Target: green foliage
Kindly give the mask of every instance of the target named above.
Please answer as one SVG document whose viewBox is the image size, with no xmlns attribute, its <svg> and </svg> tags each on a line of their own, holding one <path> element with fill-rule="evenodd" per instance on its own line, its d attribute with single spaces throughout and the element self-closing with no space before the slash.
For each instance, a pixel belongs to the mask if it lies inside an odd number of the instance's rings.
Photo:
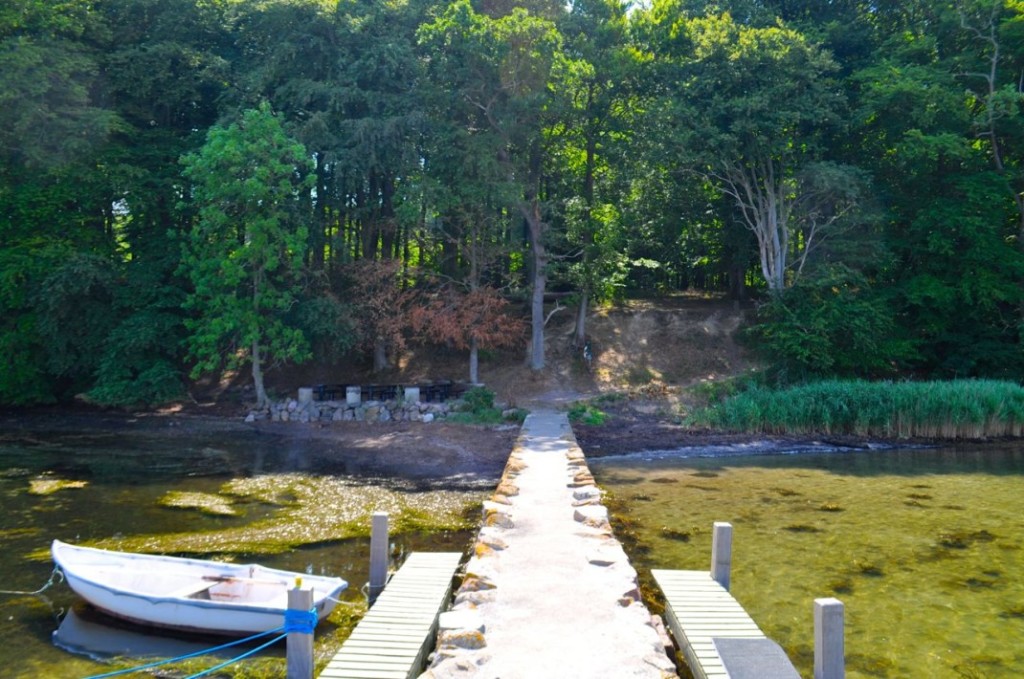
<svg viewBox="0 0 1024 679">
<path fill-rule="evenodd" d="M 1024 107 L 1018 80 L 1024 65 L 1024 9 L 1019 2 L 897 3 L 660 0 L 628 11 L 616 1 L 452 3 L 198 2 L 194 0 L 9 0 L 0 9 L 0 403 L 33 403 L 80 394 L 107 404 L 157 403 L 180 392 L 183 375 L 263 359 L 335 358 L 355 346 L 385 358 L 408 338 L 395 304 L 388 323 L 354 342 L 353 319 L 369 317 L 365 298 L 339 276 L 354 261 L 394 262 L 396 295 L 412 294 L 436 274 L 467 290 L 485 287 L 516 300 L 547 284 L 582 301 L 615 298 L 629 285 L 651 291 L 693 288 L 736 295 L 795 287 L 765 306 L 754 336 L 780 378 L 903 374 L 1019 378 L 1024 374 Z M 752 226 L 778 218 L 780 248 L 759 250 Z M 532 308 L 535 334 L 542 334 L 545 308 Z M 246 111 L 266 99 L 280 115 Z M 760 253 L 784 266 L 762 268 Z"/>
<path fill-rule="evenodd" d="M 483 387 L 473 387 L 466 392 L 462 397 L 462 409 L 470 413 L 479 414 L 494 409 L 494 404 L 495 396 L 494 392 Z"/>
<path fill-rule="evenodd" d="M 333 294 L 326 293 L 319 296 L 304 300 L 298 305 L 297 316 L 299 326 L 308 339 L 315 355 L 325 361 L 336 361 L 356 345 L 359 339 L 357 319 L 354 317 L 355 311 L 351 305 L 346 304 Z"/>
<path fill-rule="evenodd" d="M 312 188 L 311 163 L 303 146 L 289 139 L 267 104 L 244 112 L 239 122 L 210 130 L 204 148 L 183 158 L 185 176 L 193 182 L 192 199 L 197 209 L 196 221 L 184 245 L 181 268 L 195 287 L 184 305 L 196 315 L 187 320 L 189 353 L 195 361 L 193 376 L 250 360 L 260 406 L 266 402 L 261 369 L 263 360 L 303 361 L 309 357 L 308 344 L 300 329 L 287 322 L 286 313 L 295 305 L 302 288 L 298 276 L 307 247 L 307 232 L 300 218 L 302 192 Z"/>
<path fill-rule="evenodd" d="M 182 370 L 177 366 L 178 346 L 183 328 L 179 314 L 148 307 L 129 315 L 108 335 L 97 371 L 95 386 L 85 394 L 90 400 L 104 405 L 119 406 L 156 405 L 175 400 L 184 395 Z"/>
<path fill-rule="evenodd" d="M 465 424 L 492 425 L 500 424 L 506 421 L 522 422 L 526 415 L 526 411 L 519 409 L 514 409 L 508 416 L 504 415 L 502 410 L 495 407 L 494 402 L 495 396 L 494 392 L 483 387 L 473 387 L 463 394 L 458 411 L 451 414 L 448 419 L 453 422 Z"/>
<path fill-rule="evenodd" d="M 756 387 L 694 414 L 691 423 L 738 431 L 780 433 L 807 433 L 850 434 L 892 438 L 903 437 L 956 438 L 976 439 L 997 436 L 1019 436 L 1024 434 L 1024 387 L 1016 383 L 988 380 L 956 380 L 947 382 L 906 382 L 822 381 L 780 390 Z"/>
<path fill-rule="evenodd" d="M 570 422 L 593 426 L 598 426 L 604 424 L 608 415 L 590 403 L 582 402 L 576 402 L 570 406 L 568 414 Z"/>
<path fill-rule="evenodd" d="M 117 321 L 114 311 L 114 298 L 117 281 L 116 272 L 110 261 L 97 255 L 74 253 L 59 262 L 44 278 L 35 294 L 34 307 L 37 311 L 38 331 L 47 355 L 47 370 L 76 390 L 87 386 L 103 354 L 106 340 Z"/>
<path fill-rule="evenodd" d="M 891 374 L 912 356 L 909 343 L 899 339 L 891 306 L 886 298 L 874 291 L 863 275 L 842 265 L 823 267 L 812 277 L 806 277 L 780 297 L 773 299 L 759 310 L 758 322 L 747 334 L 757 351 L 770 361 L 775 378 L 785 382 L 830 375 L 870 377 Z"/>
</svg>

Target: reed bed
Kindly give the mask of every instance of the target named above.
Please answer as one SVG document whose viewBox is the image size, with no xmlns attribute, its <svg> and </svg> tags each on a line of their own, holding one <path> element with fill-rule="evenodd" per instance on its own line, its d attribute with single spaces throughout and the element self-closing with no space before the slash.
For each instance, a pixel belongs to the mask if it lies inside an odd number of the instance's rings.
<svg viewBox="0 0 1024 679">
<path fill-rule="evenodd" d="M 698 412 L 690 419 L 693 424 L 735 431 L 782 434 L 787 433 L 853 434 L 868 437 L 904 438 L 979 439 L 1024 435 L 1024 387 L 1014 382 L 990 380 L 966 380 L 915 382 L 871 382 L 860 380 L 845 381 L 833 380 L 780 389 L 773 389 L 757 386 Z"/>
</svg>

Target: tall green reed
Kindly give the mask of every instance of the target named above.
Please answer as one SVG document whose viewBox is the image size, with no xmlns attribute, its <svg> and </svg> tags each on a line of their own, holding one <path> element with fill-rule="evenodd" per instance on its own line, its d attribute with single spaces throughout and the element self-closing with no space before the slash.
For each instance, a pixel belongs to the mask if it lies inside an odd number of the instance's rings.
<svg viewBox="0 0 1024 679">
<path fill-rule="evenodd" d="M 991 380 L 964 380 L 917 382 L 871 382 L 860 380 L 829 380 L 781 389 L 757 386 L 693 414 L 690 419 L 693 424 L 735 431 L 774 433 L 806 433 L 847 434 L 891 438 L 921 437 L 925 438 L 970 439 L 1024 435 L 1024 387 L 1014 382 Z"/>
</svg>

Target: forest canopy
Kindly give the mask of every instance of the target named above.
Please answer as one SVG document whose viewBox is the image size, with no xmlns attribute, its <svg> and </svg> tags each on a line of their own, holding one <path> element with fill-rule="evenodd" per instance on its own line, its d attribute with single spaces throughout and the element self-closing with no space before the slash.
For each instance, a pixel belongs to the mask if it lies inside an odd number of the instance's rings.
<svg viewBox="0 0 1024 679">
<path fill-rule="evenodd" d="M 152 404 L 180 397 L 191 374 L 247 363 L 256 379 L 271 363 L 362 354 L 382 370 L 408 341 L 443 343 L 467 351 L 475 382 L 479 350 L 518 345 L 536 370 L 544 367 L 545 296 L 567 294 L 576 308 L 576 336 L 582 344 L 589 305 L 640 292 L 649 296 L 691 290 L 757 300 L 759 313 L 749 337 L 780 377 L 1024 377 L 1024 3 L 1017 0 L 776 0 L 660 0 L 634 5 L 614 0 L 360 0 L 9 0 L 0 9 L 0 404 L 44 404 L 80 394 L 105 405 Z"/>
</svg>

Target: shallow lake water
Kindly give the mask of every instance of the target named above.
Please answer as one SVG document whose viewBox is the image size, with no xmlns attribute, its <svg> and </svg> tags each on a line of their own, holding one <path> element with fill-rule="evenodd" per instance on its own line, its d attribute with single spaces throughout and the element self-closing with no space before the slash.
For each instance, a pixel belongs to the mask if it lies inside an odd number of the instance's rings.
<svg viewBox="0 0 1024 679">
<path fill-rule="evenodd" d="M 597 482 L 610 493 L 618 531 L 643 578 L 651 568 L 709 569 L 712 523 L 719 520 L 733 523 L 732 592 L 767 635 L 782 644 L 804 677 L 813 676 L 813 599 L 834 596 L 845 603 L 847 677 L 1011 678 L 1024 676 L 1024 445 L 995 444 L 934 449 L 891 450 L 687 459 L 677 452 L 589 459 Z"/>
<path fill-rule="evenodd" d="M 101 657 L 121 643 L 125 630 L 89 613 L 64 583 L 51 587 L 41 597 L 8 593 L 37 590 L 51 577 L 50 544 L 55 537 L 70 542 L 96 542 L 114 549 L 135 549 L 154 541 L 171 547 L 154 551 L 266 565 L 301 572 L 337 575 L 351 583 L 344 598 L 355 603 L 361 599 L 360 589 L 368 578 L 370 515 L 375 511 L 388 511 L 397 530 L 391 534 L 395 560 L 412 550 L 466 551 L 472 536 L 465 514 L 476 516 L 475 509 L 498 481 L 491 472 L 457 479 L 404 478 L 381 467 L 366 467 L 364 455 L 347 457 L 343 450 L 328 456 L 308 454 L 316 442 L 287 442 L 250 433 L 175 435 L 120 427 L 116 430 L 0 430 L 0 591 L 0 675 L 7 677 L 84 677 L 110 670 L 108 665 L 80 653 L 85 650 Z M 78 614 L 69 621 L 105 639 L 71 653 L 55 646 L 53 634 L 73 609 Z M 157 655 L 174 656 L 182 641 L 152 636 L 130 642 L 157 646 Z M 330 619 L 319 626 L 316 634 L 331 627 Z M 268 653 L 282 655 L 276 647 Z"/>
</svg>

